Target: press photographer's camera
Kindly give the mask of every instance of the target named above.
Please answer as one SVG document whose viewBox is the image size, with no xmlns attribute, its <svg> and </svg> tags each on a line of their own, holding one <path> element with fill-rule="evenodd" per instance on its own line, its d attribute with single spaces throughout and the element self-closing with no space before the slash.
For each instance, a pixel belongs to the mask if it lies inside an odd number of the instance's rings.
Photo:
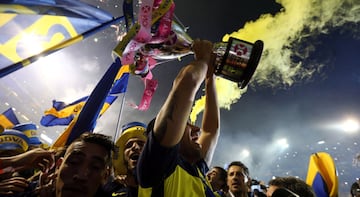
<svg viewBox="0 0 360 197">
<path fill-rule="evenodd" d="M 267 189 L 265 185 L 261 184 L 258 180 L 252 179 L 251 182 L 251 196 L 254 196 L 256 194 L 258 196 L 266 196 L 265 193 L 266 193 L 266 189 Z"/>
</svg>

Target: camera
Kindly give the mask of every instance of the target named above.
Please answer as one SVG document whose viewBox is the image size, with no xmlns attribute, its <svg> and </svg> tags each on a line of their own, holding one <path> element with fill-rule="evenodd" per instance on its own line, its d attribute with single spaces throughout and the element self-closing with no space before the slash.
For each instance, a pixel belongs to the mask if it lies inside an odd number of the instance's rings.
<svg viewBox="0 0 360 197">
<path fill-rule="evenodd" d="M 255 194 L 254 193 L 257 189 L 257 192 L 263 193 L 267 193 L 266 192 L 267 187 L 259 182 L 258 180 L 252 179 L 251 182 L 251 194 Z"/>
</svg>

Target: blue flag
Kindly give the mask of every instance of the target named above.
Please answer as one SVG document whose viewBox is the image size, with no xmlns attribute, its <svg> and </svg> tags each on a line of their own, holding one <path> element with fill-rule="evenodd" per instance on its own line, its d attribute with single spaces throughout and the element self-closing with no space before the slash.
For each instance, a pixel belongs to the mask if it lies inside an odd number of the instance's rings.
<svg viewBox="0 0 360 197">
<path fill-rule="evenodd" d="M 126 92 L 130 73 L 129 65 L 126 65 L 122 66 L 117 74 L 113 87 L 111 89 L 109 94 L 117 94 Z"/>
<path fill-rule="evenodd" d="M 68 125 L 69 125 L 76 115 L 78 115 L 80 111 L 89 97 L 90 96 L 86 96 L 75 101 L 69 104 L 59 101 L 54 100 L 52 107 L 48 110 L 46 110 L 40 122 L 44 126 Z M 100 113 L 100 117 L 104 113 L 117 98 L 116 94 L 118 94 L 126 92 L 130 73 L 129 65 L 125 65 L 120 68 L 116 76 L 115 80 L 109 93 L 106 98 L 105 103 Z"/>
<path fill-rule="evenodd" d="M 307 176 L 306 179 L 306 183 L 310 185 L 313 189 L 317 197 L 338 197 L 338 177 L 336 167 L 333 159 L 328 153 L 324 152 L 318 152 L 311 155 L 310 158 Z"/>
<path fill-rule="evenodd" d="M 19 123 L 19 121 L 16 116 L 12 108 L 10 108 L 1 114 L 0 115 L 0 130 L 7 129 L 14 127 L 14 125 L 20 124 Z"/>
<path fill-rule="evenodd" d="M 10 0 L 0 2 L 0 78 L 25 66 L 37 60 L 40 56 L 44 56 L 82 40 L 88 36 L 123 20 L 123 17 L 113 18 L 112 15 L 100 9 L 85 3 L 74 0 Z"/>
<path fill-rule="evenodd" d="M 73 102 L 69 104 L 65 104 L 64 102 L 54 100 L 53 103 L 53 107 L 45 112 L 45 114 L 41 119 L 40 121 L 41 125 L 46 126 L 65 125 L 69 125 L 70 123 L 74 118 L 74 117 L 78 115 L 85 104 L 85 103 L 89 97 L 90 96 L 86 96 Z M 117 96 L 113 96 L 109 95 L 110 96 L 107 96 L 104 104 L 100 112 L 100 116 L 109 108 L 112 103 L 116 100 Z"/>
<path fill-rule="evenodd" d="M 119 71 L 121 67 L 121 62 L 119 58 L 116 58 L 115 62 L 113 62 L 102 78 L 100 80 L 88 98 L 81 110 L 78 116 L 75 117 L 67 128 L 60 136 L 55 142 L 52 146 L 53 148 L 65 146 L 70 144 L 74 140 L 79 137 L 82 133 L 87 132 L 92 132 L 95 127 L 98 118 L 102 108 L 111 89 Z"/>
</svg>

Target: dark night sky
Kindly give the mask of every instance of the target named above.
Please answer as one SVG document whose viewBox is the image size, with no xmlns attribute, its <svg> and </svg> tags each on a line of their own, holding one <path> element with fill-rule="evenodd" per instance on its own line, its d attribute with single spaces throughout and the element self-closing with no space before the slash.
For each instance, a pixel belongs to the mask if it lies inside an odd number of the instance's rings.
<svg viewBox="0 0 360 197">
<path fill-rule="evenodd" d="M 311 5 L 310 0 L 300 2 L 292 1 L 288 2 L 267 0 L 247 1 L 229 0 L 225 1 L 185 0 L 176 2 L 175 14 L 185 26 L 189 27 L 188 33 L 193 39 L 198 38 L 219 42 L 225 34 L 230 34 L 241 29 L 247 29 L 252 33 L 244 34 L 243 39 L 262 39 L 265 44 L 265 53 L 247 90 L 229 109 L 221 109 L 221 135 L 212 165 L 224 166 L 234 160 L 241 160 L 249 167 L 251 176 L 266 182 L 273 176 L 298 176 L 305 179 L 310 154 L 319 151 L 326 151 L 333 156 L 339 173 L 340 189 L 343 194 L 348 192 L 351 185 L 359 175 L 359 165 L 353 158 L 360 152 L 359 129 L 353 133 L 346 133 L 340 129 L 340 123 L 350 117 L 358 121 L 360 117 L 360 68 L 359 0 L 348 1 L 342 0 L 329 0 L 327 6 L 338 3 L 335 10 L 317 2 Z M 70 102 L 90 93 L 95 85 L 112 61 L 111 52 L 117 43 L 114 29 L 110 28 L 81 42 L 53 54 L 1 79 L 0 109 L 4 111 L 10 106 L 14 107 L 19 115 L 21 122 L 32 121 L 40 126 L 39 130 L 54 139 L 60 134 L 64 127 L 43 128 L 39 122 L 43 111 L 51 107 L 51 100 L 55 99 Z M 193 58 L 189 56 L 172 62 L 159 65 L 153 71 L 154 77 L 160 81 L 149 111 L 140 112 L 130 107 L 128 103 L 139 103 L 143 89 L 143 84 L 137 77 L 131 76 L 121 116 L 121 124 L 135 120 L 147 122 L 154 117 L 164 101 L 175 77 L 181 66 L 186 64 Z M 121 102 L 121 98 L 100 118 L 96 132 L 114 135 Z M 87 2 L 109 11 L 115 16 L 122 15 L 122 1 L 98 0 L 88 0 Z M 275 21 L 262 30 L 243 26 L 250 21 L 256 24 L 263 18 Z M 282 149 L 276 145 L 276 141 L 286 137 L 289 148 Z M 292 73 L 297 62 L 303 63 L 299 67 L 306 69 Z M 290 53 L 290 63 L 279 61 L 286 58 L 286 52 Z M 290 76 L 292 80 L 288 84 L 283 76 Z M 250 152 L 246 158 L 243 153 L 244 148 Z M 283 17 L 276 17 L 280 12 L 285 13 Z M 315 71 L 310 74 L 302 75 L 307 71 Z M 292 68 L 285 71 L 279 68 Z M 298 16 L 291 12 L 299 12 Z M 325 18 L 330 13 L 331 17 Z"/>
</svg>

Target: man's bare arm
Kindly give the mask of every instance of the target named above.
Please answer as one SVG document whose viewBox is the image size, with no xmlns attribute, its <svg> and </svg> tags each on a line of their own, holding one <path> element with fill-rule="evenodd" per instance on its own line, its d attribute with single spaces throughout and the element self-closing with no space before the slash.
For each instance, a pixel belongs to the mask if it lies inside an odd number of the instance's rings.
<svg viewBox="0 0 360 197">
<path fill-rule="evenodd" d="M 168 97 L 159 112 L 156 119 L 154 127 L 154 135 L 159 141 L 161 145 L 168 147 L 178 144 L 182 137 L 188 120 L 196 93 L 204 80 L 208 69 L 208 62 L 210 61 L 212 48 L 212 43 L 208 41 L 202 41 L 196 40 L 194 43 L 193 48 L 196 60 L 192 62 L 181 70 L 174 81 L 173 86 Z"/>
<path fill-rule="evenodd" d="M 214 73 L 214 66 L 213 61 L 208 64 L 210 64 L 205 83 L 205 107 L 203 115 L 202 124 L 202 131 L 198 142 L 202 145 L 202 156 L 209 166 L 210 165 L 220 133 L 219 131 L 220 123 L 220 115 L 215 84 L 216 80 Z"/>
</svg>

